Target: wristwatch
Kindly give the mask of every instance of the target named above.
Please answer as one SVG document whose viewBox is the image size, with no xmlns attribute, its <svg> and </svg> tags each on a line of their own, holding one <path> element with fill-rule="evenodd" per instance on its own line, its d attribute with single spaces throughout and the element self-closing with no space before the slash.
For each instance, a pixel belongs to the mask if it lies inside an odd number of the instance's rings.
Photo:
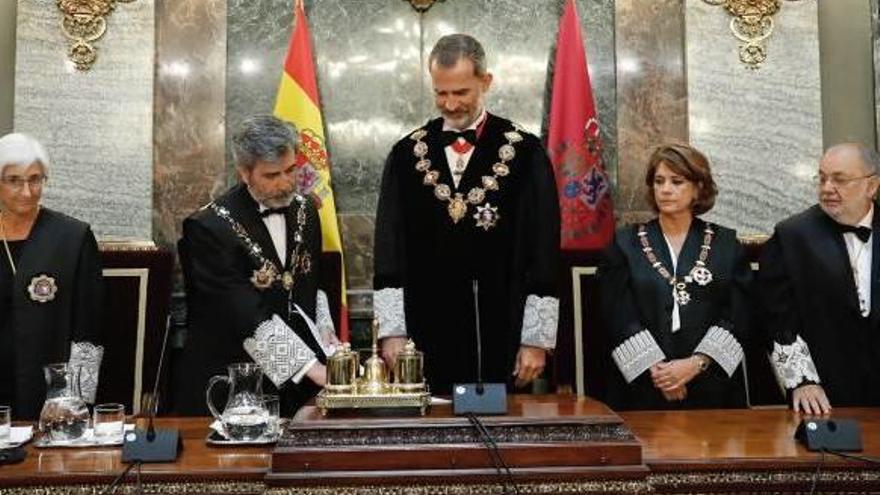
<svg viewBox="0 0 880 495">
<path fill-rule="evenodd" d="M 710 363 L 710 358 L 704 355 L 700 354 L 695 354 L 691 357 L 695 357 L 698 363 L 699 371 L 702 372 L 706 371 L 709 367 Z"/>
</svg>

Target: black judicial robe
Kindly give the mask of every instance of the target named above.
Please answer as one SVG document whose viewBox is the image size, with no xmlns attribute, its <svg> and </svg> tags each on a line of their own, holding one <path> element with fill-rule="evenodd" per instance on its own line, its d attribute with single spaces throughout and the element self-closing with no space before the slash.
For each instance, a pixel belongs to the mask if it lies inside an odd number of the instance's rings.
<svg viewBox="0 0 880 495">
<path fill-rule="evenodd" d="M 880 406 L 880 235 L 880 210 L 875 203 L 874 210 L 872 244 L 873 253 L 871 273 L 871 309 L 868 318 L 862 317 L 859 309 L 858 296 L 843 236 L 837 228 L 835 222 L 816 205 L 779 223 L 762 252 L 759 276 L 759 293 L 763 309 L 763 326 L 770 344 L 791 345 L 799 335 L 807 345 L 821 384 L 833 406 Z"/>
<path fill-rule="evenodd" d="M 228 222 L 216 214 L 211 208 L 205 207 L 184 220 L 182 238 L 178 245 L 187 294 L 187 337 L 175 375 L 176 393 L 174 409 L 181 415 L 209 415 L 205 399 L 206 384 L 212 375 L 228 375 L 227 366 L 233 363 L 254 361 L 243 348 L 244 339 L 252 336 L 258 325 L 277 313 L 323 362 L 325 358 L 320 346 L 300 316 L 288 313 L 289 292 L 277 283 L 264 290 L 258 290 L 251 281 L 254 271 L 260 268 L 256 260 L 249 255 L 247 246 L 235 233 Z M 321 240 L 320 220 L 314 204 L 309 199 L 306 203 L 307 219 L 303 234 L 303 245 L 311 257 L 311 268 L 308 272 L 298 271 L 293 289 L 293 300 L 311 319 L 315 320 Z M 263 253 L 278 266 L 282 266 L 256 203 L 243 184 L 238 184 L 214 202 L 217 206 L 224 207 L 262 249 Z M 289 415 L 320 390 L 305 376 L 299 384 L 286 383 L 279 392 L 283 414 Z M 287 231 L 287 252 L 285 258 L 289 260 L 295 246 L 296 216 L 298 205 L 295 200 L 286 215 Z M 275 392 L 275 386 L 264 378 L 263 393 Z M 215 404 L 222 412 L 225 389 L 223 395 L 217 395 Z"/>
<path fill-rule="evenodd" d="M 13 282 L 11 287 L 4 287 L 0 292 L 8 290 L 6 302 L 10 305 L 0 310 L 0 328 L 5 338 L 1 341 L 11 346 L 6 355 L 11 359 L 0 364 L 0 373 L 10 396 L 4 399 L 11 401 L 13 420 L 34 420 L 38 418 L 46 397 L 46 386 L 43 369 L 46 364 L 69 361 L 72 342 L 100 345 L 103 286 L 98 247 L 94 236 L 88 224 L 42 206 L 27 240 L 17 243 L 15 264 L 18 272 L 13 280 L 4 248 L 0 246 L 3 283 Z M 28 288 L 34 278 L 43 275 L 53 278 L 57 289 L 54 299 L 39 303 L 31 298 Z"/>
<path fill-rule="evenodd" d="M 738 241 L 734 230 L 712 224 L 715 235 L 712 241 L 707 264 L 714 278 L 706 287 L 691 283 L 686 287 L 692 298 L 688 304 L 679 306 L 680 328 L 675 333 L 671 332 L 673 301 L 671 286 L 650 264 L 637 237 L 638 227 L 634 225 L 618 228 L 614 241 L 606 250 L 598 272 L 602 315 L 612 350 L 647 328 L 668 361 L 691 356 L 712 327 L 717 325 L 725 329 L 742 345 L 746 337 L 750 321 L 750 300 L 751 271 L 742 246 Z M 628 385 L 612 363 L 609 370 L 607 402 L 615 409 L 673 409 L 741 407 L 746 405 L 741 363 L 732 377 L 727 374 L 713 358 L 712 365 L 689 383 L 687 398 L 682 401 L 667 401 L 653 385 L 649 371 L 644 372 Z M 703 240 L 706 222 L 695 217 L 680 252 L 675 276 L 680 279 L 689 272 L 698 258 Z M 649 243 L 658 258 L 671 273 L 673 264 L 659 223 L 656 219 L 646 224 Z"/>
<path fill-rule="evenodd" d="M 474 382 L 477 376 L 477 360 L 474 301 L 472 281 L 478 280 L 484 381 L 510 382 L 521 335 L 524 305 L 528 295 L 557 297 L 557 279 L 559 267 L 560 215 L 552 167 L 541 144 L 535 136 L 520 130 L 523 140 L 513 145 L 517 153 L 509 163 L 510 175 L 499 178 L 499 190 L 486 192 L 485 201 L 498 208 L 498 224 L 487 230 L 477 226 L 474 217 L 476 205 L 470 205 L 466 216 L 457 223 L 453 222 L 447 210 L 448 203 L 438 200 L 432 187 L 424 184 L 424 173 L 415 169 L 414 141 L 408 135 L 395 144 L 385 163 L 376 221 L 374 289 L 403 288 L 406 328 L 408 334 L 425 354 L 425 373 L 432 393 L 449 394 L 453 383 Z M 454 186 L 441 139 L 442 119 L 431 120 L 424 127 L 427 133 L 423 140 L 428 146 L 428 158 L 439 175 L 438 183 L 448 184 L 453 193 L 466 193 L 481 184 L 482 176 L 493 176 L 492 166 L 499 161 L 499 148 L 508 142 L 503 134 L 515 128 L 510 121 L 488 113 L 487 119 L 458 188 Z"/>
</svg>

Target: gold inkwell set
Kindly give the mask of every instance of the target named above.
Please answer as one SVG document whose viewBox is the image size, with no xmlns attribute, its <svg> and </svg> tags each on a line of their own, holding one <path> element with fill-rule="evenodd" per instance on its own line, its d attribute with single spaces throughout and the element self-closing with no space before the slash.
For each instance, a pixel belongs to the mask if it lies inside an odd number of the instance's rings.
<svg viewBox="0 0 880 495">
<path fill-rule="evenodd" d="M 374 319 L 372 329 L 372 355 L 364 364 L 362 377 L 357 375 L 360 368 L 359 354 L 346 343 L 327 359 L 327 382 L 324 388 L 316 397 L 316 405 L 324 416 L 331 409 L 372 409 L 417 408 L 423 416 L 430 404 L 430 394 L 423 375 L 423 353 L 417 350 L 410 339 L 404 349 L 397 355 L 391 379 L 384 361 L 379 355 L 378 342 L 378 321 Z"/>
</svg>

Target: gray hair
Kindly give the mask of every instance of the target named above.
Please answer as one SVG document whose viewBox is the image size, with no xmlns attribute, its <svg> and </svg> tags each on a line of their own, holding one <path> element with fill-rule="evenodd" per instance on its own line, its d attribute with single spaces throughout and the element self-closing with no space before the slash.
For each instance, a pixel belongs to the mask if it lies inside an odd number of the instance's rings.
<svg viewBox="0 0 880 495">
<path fill-rule="evenodd" d="M 826 150 L 826 155 L 837 152 L 847 150 L 856 151 L 864 166 L 867 172 L 871 174 L 880 176 L 880 154 L 875 150 L 858 142 L 849 142 L 834 145 Z"/>
<path fill-rule="evenodd" d="M 42 166 L 44 173 L 46 173 L 50 163 L 48 154 L 43 146 L 35 139 L 27 134 L 19 133 L 11 133 L 0 138 L 0 173 L 8 165 L 28 166 L 36 162 Z"/>
<path fill-rule="evenodd" d="M 461 59 L 466 59 L 471 61 L 474 67 L 474 74 L 477 76 L 482 76 L 486 74 L 487 70 L 485 51 L 479 41 L 467 34 L 451 34 L 441 37 L 435 44 L 429 56 L 428 62 L 429 68 L 435 61 L 440 67 L 447 68 L 451 68 Z"/>
<path fill-rule="evenodd" d="M 296 149 L 298 134 L 294 126 L 271 115 L 257 115 L 244 120 L 232 139 L 233 154 L 237 167 L 249 170 L 253 168 L 258 161 L 277 162 L 286 153 Z"/>
</svg>

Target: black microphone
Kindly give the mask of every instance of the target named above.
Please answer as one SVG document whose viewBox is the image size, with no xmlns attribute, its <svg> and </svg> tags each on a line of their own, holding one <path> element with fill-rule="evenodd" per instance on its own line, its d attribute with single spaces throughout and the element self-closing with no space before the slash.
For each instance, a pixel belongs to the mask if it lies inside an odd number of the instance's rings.
<svg viewBox="0 0 880 495">
<path fill-rule="evenodd" d="M 453 389 L 453 410 L 455 415 L 474 414 L 507 414 L 506 387 L 504 383 L 484 383 L 482 373 L 482 352 L 481 323 L 479 307 L 479 293 L 478 282 L 475 278 L 472 282 L 472 289 L 474 301 L 477 360 L 477 383 L 454 384 Z"/>
<path fill-rule="evenodd" d="M 147 405 L 148 423 L 146 430 L 136 430 L 125 433 L 122 454 L 122 463 L 141 463 L 172 462 L 177 459 L 180 446 L 180 438 L 178 429 L 155 429 L 154 424 L 154 419 L 157 414 L 158 406 L 158 390 L 167 346 L 167 342 L 170 325 L 167 321 L 153 390 L 151 398 Z"/>
</svg>

